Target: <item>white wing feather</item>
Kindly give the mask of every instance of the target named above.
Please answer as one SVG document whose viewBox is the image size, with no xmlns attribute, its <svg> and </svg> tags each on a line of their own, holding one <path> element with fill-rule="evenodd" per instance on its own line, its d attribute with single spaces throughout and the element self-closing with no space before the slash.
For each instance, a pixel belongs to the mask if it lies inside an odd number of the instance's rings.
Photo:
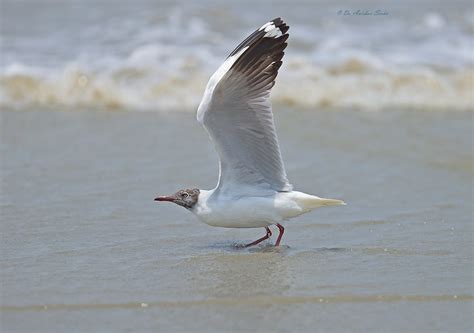
<svg viewBox="0 0 474 333">
<path fill-rule="evenodd" d="M 220 158 L 219 168 L 220 174 L 216 191 L 235 196 L 278 191 L 291 191 L 292 187 L 289 183 L 282 160 L 275 129 L 269 95 L 278 71 L 286 44 L 288 26 L 280 19 L 275 19 L 256 31 L 236 48 L 210 79 L 197 113 L 197 119 L 204 126 L 215 146 Z"/>
</svg>

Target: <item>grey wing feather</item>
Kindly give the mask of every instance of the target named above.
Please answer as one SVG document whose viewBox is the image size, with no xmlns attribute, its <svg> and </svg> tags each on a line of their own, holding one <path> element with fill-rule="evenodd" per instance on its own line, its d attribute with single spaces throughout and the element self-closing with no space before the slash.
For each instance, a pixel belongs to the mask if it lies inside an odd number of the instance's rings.
<svg viewBox="0 0 474 333">
<path fill-rule="evenodd" d="M 209 82 L 205 95 L 198 110 L 198 119 L 205 127 L 215 145 L 220 158 L 220 175 L 218 190 L 233 192 L 238 184 L 241 188 L 280 191 L 291 191 L 292 187 L 289 183 L 283 163 L 277 138 L 269 96 L 279 70 L 286 45 L 288 26 L 279 18 L 268 23 L 251 35 L 232 52 L 226 61 L 213 76 Z"/>
</svg>

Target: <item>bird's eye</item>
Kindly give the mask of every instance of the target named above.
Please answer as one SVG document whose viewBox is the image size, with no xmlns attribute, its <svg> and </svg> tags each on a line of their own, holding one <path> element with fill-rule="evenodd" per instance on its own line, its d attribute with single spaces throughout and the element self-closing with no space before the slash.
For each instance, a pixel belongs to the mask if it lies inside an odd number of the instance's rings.
<svg viewBox="0 0 474 333">
<path fill-rule="evenodd" d="M 186 198 L 190 195 L 187 193 L 183 193 L 181 194 L 182 198 Z"/>
</svg>

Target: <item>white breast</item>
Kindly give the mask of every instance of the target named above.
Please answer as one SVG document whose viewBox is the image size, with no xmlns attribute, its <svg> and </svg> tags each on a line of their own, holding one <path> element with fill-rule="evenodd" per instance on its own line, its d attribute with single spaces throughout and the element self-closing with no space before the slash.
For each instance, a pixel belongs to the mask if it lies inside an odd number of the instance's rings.
<svg viewBox="0 0 474 333">
<path fill-rule="evenodd" d="M 273 195 L 267 196 L 234 198 L 222 196 L 213 195 L 214 190 L 209 191 L 201 191 L 198 202 L 192 211 L 201 221 L 209 225 L 213 226 L 235 228 L 249 228 L 266 227 L 272 224 L 280 223 L 284 220 L 304 213 L 304 209 L 295 201 L 295 194 L 300 192 L 277 192 Z"/>
</svg>

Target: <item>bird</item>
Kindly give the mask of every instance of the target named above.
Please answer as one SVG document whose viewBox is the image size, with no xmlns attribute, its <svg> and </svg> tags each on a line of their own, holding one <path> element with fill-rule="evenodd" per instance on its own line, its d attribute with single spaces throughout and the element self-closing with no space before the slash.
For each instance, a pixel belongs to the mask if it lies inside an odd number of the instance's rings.
<svg viewBox="0 0 474 333">
<path fill-rule="evenodd" d="M 210 226 L 232 228 L 264 228 L 266 232 L 263 237 L 242 246 L 247 247 L 256 245 L 273 236 L 270 226 L 275 225 L 280 231 L 274 246 L 279 246 L 285 229 L 281 223 L 322 206 L 345 205 L 342 200 L 322 198 L 294 190 L 287 177 L 276 133 L 271 103 L 269 97 L 282 62 L 287 43 L 289 26 L 279 17 L 266 23 L 251 34 L 235 48 L 208 81 L 203 97 L 197 110 L 197 119 L 207 132 L 219 156 L 219 178 L 216 187 L 210 190 L 202 190 L 195 188 L 182 189 L 171 195 L 160 195 L 153 200 L 163 202 L 172 202 L 187 209 L 201 221 Z"/>
</svg>

